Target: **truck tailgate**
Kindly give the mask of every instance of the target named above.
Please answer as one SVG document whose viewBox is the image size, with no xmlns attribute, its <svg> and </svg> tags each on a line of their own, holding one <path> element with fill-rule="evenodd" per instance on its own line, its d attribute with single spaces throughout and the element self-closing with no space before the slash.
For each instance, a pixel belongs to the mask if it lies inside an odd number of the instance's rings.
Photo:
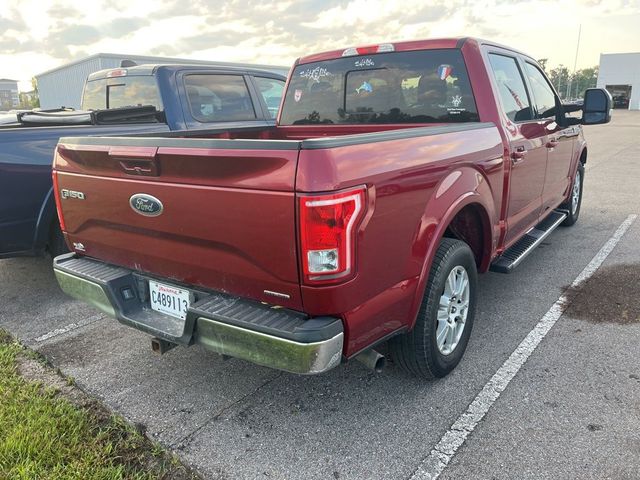
<svg viewBox="0 0 640 480">
<path fill-rule="evenodd" d="M 99 138 L 86 139 L 62 138 L 56 152 L 54 167 L 63 219 L 65 233 L 74 250 L 91 257 L 181 283 L 196 285 L 295 309 L 302 310 L 296 248 L 294 186 L 299 144 L 292 141 L 269 141 L 269 149 L 260 149 L 260 141 L 149 138 L 141 139 Z"/>
</svg>

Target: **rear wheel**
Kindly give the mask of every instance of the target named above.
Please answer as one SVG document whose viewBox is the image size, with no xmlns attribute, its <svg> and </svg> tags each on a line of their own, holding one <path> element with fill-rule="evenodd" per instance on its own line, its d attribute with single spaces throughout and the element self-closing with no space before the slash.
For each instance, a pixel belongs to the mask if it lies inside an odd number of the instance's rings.
<svg viewBox="0 0 640 480">
<path fill-rule="evenodd" d="M 54 222 L 50 229 L 49 241 L 47 247 L 47 249 L 52 257 L 54 258 L 59 255 L 69 252 L 61 230 L 59 224 L 56 222 Z"/>
<path fill-rule="evenodd" d="M 576 223 L 579 217 L 581 205 L 583 188 L 584 174 L 584 167 L 582 163 L 578 161 L 578 167 L 571 190 L 569 199 L 559 207 L 569 212 L 567 217 L 562 224 L 564 226 L 570 226 Z"/>
<path fill-rule="evenodd" d="M 412 374 L 428 379 L 445 376 L 453 370 L 461 360 L 469 340 L 475 314 L 477 278 L 477 272 L 474 256 L 467 244 L 458 240 L 444 238 L 440 244 L 436 253 L 422 301 L 421 307 L 413 330 L 390 341 L 390 352 L 395 362 Z"/>
</svg>

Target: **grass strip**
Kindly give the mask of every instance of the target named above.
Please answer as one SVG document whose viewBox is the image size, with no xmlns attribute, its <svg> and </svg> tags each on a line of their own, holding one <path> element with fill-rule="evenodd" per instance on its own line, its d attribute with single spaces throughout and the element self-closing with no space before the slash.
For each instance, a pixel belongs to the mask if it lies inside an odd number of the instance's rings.
<svg viewBox="0 0 640 480">
<path fill-rule="evenodd" d="M 27 350 L 0 329 L 0 479 L 79 480 L 101 480 L 192 479 L 197 477 L 178 462 L 176 458 L 151 441 L 122 419 L 111 414 L 105 407 L 81 392 L 82 402 L 73 401 L 58 387 L 45 382 L 28 380 L 20 374 L 20 365 L 34 361 L 36 354 Z M 62 382 L 72 388 L 78 390 L 71 382 Z"/>
</svg>

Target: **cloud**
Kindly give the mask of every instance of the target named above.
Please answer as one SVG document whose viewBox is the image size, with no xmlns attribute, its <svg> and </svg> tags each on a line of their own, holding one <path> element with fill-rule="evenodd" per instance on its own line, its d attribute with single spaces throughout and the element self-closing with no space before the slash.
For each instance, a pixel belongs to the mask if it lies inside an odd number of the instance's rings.
<svg viewBox="0 0 640 480">
<path fill-rule="evenodd" d="M 149 25 L 150 20 L 143 18 L 126 18 L 117 18 L 111 21 L 100 29 L 102 35 L 109 38 L 117 38 L 133 34 L 136 31 L 145 26 Z"/>
<path fill-rule="evenodd" d="M 382 0 L 353 0 L 346 4 L 334 7 L 320 12 L 313 21 L 305 22 L 304 25 L 315 29 L 324 29 L 346 27 L 354 27 L 359 30 L 366 28 L 377 27 L 387 30 L 384 25 L 389 23 L 390 19 L 401 24 L 408 23 L 416 23 L 434 21 L 441 19 L 449 12 L 449 8 L 462 7 L 462 2 L 454 0 L 445 4 L 445 1 L 427 3 L 420 0 L 406 0 L 402 2 L 390 2 Z M 377 32 L 374 28 L 371 33 Z"/>
<path fill-rule="evenodd" d="M 48 10 L 47 8 L 47 13 L 51 18 L 59 20 L 66 20 L 78 18 L 80 16 L 80 12 L 76 9 L 72 7 L 56 2 Z"/>
<path fill-rule="evenodd" d="M 24 31 L 27 27 L 27 26 L 22 16 L 18 10 L 14 8 L 10 9 L 6 9 L 5 11 L 0 11 L 0 32 L 5 33 L 10 30 L 18 32 Z"/>
<path fill-rule="evenodd" d="M 618 17 L 633 18 L 640 24 L 640 2 L 636 0 L 497 0 L 470 2 L 466 0 L 405 0 L 398 2 L 383 0 L 196 0 L 157 0 L 153 2 L 138 0 L 54 0 L 43 8 L 40 0 L 20 0 L 0 12 L 0 76 L 29 77 L 36 71 L 20 73 L 11 69 L 53 67 L 83 55 L 106 51 L 216 60 L 290 65 L 295 58 L 315 52 L 357 45 L 441 36 L 478 36 L 516 47 L 538 56 L 549 57 L 550 66 L 573 61 L 578 24 L 583 23 L 581 51 L 591 64 L 596 63 L 599 51 L 623 51 L 637 41 L 636 27 L 622 31 Z M 550 31 L 561 32 L 568 36 L 559 43 L 557 35 L 544 35 Z M 39 58 L 35 63 L 16 59 L 23 58 Z M 504 28 L 515 24 L 518 28 Z"/>
<path fill-rule="evenodd" d="M 52 43 L 57 44 L 61 47 L 66 47 L 70 45 L 87 45 L 95 42 L 101 38 L 101 33 L 99 29 L 90 25 L 76 24 L 78 25 L 63 25 L 48 35 L 46 42 L 50 44 Z"/>
<path fill-rule="evenodd" d="M 34 50 L 38 44 L 31 40 L 21 41 L 14 37 L 4 36 L 0 38 L 0 52 L 4 52 L 12 54 L 17 54 Z"/>
<path fill-rule="evenodd" d="M 154 2 L 154 8 L 150 10 L 147 16 L 150 19 L 162 19 L 187 15 L 205 15 L 211 12 L 211 8 L 207 6 L 205 2 L 194 0 L 185 2 L 184 0 L 166 0 L 163 2 Z"/>
<path fill-rule="evenodd" d="M 240 32 L 231 30 L 221 30 L 213 32 L 206 32 L 201 34 L 180 39 L 174 42 L 163 44 L 152 48 L 150 53 L 156 55 L 173 56 L 190 52 L 194 52 L 206 50 L 216 47 L 232 46 L 237 45 L 246 39 L 248 35 L 244 32 Z"/>
</svg>

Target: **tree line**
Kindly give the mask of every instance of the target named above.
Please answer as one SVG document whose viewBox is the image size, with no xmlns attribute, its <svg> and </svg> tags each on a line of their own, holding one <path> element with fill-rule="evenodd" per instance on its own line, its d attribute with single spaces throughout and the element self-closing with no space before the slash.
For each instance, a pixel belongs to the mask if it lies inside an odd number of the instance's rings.
<svg viewBox="0 0 640 480">
<path fill-rule="evenodd" d="M 540 59 L 538 62 L 548 76 L 562 100 L 582 99 L 586 89 L 596 87 L 598 75 L 598 66 L 595 66 L 577 70 L 572 74 L 568 68 L 561 64 L 557 67 L 552 69 L 547 69 L 547 59 Z"/>
</svg>

